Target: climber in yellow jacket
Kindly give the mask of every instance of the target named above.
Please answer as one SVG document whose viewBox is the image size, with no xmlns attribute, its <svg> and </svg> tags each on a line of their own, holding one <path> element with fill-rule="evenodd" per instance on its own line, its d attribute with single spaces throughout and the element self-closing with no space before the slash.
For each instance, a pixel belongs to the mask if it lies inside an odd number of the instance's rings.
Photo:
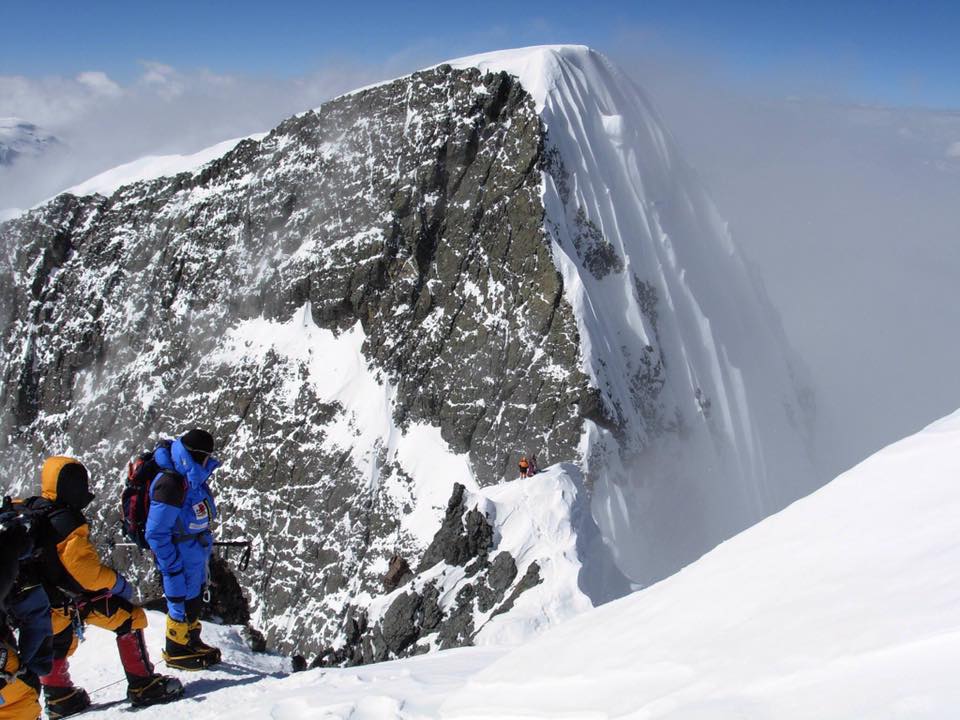
<svg viewBox="0 0 960 720">
<path fill-rule="evenodd" d="M 87 624 L 113 631 L 117 637 L 117 645 L 128 683 L 128 699 L 137 706 L 166 702 L 182 695 L 182 686 L 178 680 L 155 673 L 142 635 L 148 621 L 142 608 L 132 603 L 133 589 L 122 575 L 104 564 L 89 537 L 90 530 L 82 511 L 94 497 L 89 491 L 89 476 L 85 466 L 73 457 L 57 456 L 46 459 L 41 472 L 41 496 L 24 500 L 21 505 L 33 515 L 43 517 L 39 557 L 36 570 L 49 597 L 52 609 L 53 649 L 54 660 L 51 672 L 41 678 L 47 712 L 51 718 L 64 717 L 81 711 L 91 704 L 86 691 L 73 685 L 69 672 L 68 658 L 75 652 L 78 642 L 76 630 Z"/>
</svg>

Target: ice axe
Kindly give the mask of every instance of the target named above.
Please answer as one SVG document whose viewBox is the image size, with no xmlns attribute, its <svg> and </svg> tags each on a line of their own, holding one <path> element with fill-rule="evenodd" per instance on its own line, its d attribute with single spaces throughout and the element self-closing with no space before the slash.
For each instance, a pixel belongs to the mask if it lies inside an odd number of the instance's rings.
<svg viewBox="0 0 960 720">
<path fill-rule="evenodd" d="M 246 571 L 250 561 L 252 546 L 252 541 L 248 539 L 245 540 L 215 541 L 211 544 L 215 547 L 236 548 L 244 548 L 238 564 L 238 569 L 242 572 Z M 229 549 L 226 556 L 229 557 Z"/>
</svg>

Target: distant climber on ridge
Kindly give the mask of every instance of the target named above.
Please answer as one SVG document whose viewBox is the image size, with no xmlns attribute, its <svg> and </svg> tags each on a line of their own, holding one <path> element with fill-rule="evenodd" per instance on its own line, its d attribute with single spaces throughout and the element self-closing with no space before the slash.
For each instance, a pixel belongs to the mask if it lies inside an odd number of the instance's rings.
<svg viewBox="0 0 960 720">
<path fill-rule="evenodd" d="M 208 565 L 213 543 L 210 524 L 216 517 L 216 507 L 208 482 L 211 475 L 221 462 L 214 457 L 214 439 L 206 430 L 194 428 L 168 446 L 160 445 L 153 455 L 162 472 L 153 480 L 150 490 L 150 509 L 147 519 L 145 535 L 162 576 L 168 611 L 164 657 L 168 666 L 183 670 L 201 670 L 221 662 L 221 651 L 202 642 L 200 617 Z"/>
<path fill-rule="evenodd" d="M 530 465 L 525 455 L 520 458 L 518 465 L 519 471 L 519 477 L 524 478 L 529 477 L 530 473 Z"/>
</svg>

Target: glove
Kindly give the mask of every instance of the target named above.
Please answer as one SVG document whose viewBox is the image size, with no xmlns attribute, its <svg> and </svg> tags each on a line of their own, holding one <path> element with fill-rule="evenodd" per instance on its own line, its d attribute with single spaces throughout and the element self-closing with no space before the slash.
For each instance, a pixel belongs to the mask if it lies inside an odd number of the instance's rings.
<svg viewBox="0 0 960 720">
<path fill-rule="evenodd" d="M 132 602 L 133 592 L 133 588 L 121 574 L 117 573 L 117 579 L 110 591 L 111 595 L 116 597 L 120 597 L 128 602 Z"/>
</svg>

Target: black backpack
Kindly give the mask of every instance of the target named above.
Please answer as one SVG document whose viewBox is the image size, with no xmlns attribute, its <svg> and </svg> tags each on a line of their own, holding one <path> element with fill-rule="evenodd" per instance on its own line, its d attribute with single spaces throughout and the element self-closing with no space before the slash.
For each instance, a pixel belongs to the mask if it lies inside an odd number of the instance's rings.
<svg viewBox="0 0 960 720">
<path fill-rule="evenodd" d="M 149 545 L 145 537 L 146 524 L 150 506 L 150 487 L 152 482 L 162 471 L 154 459 L 155 450 L 142 453 L 128 464 L 128 475 L 121 499 L 122 533 L 141 549 L 149 549 Z M 156 446 L 169 449 L 173 441 L 169 440 L 163 440 Z"/>
<path fill-rule="evenodd" d="M 39 527 L 47 513 L 41 513 L 34 511 L 28 510 L 19 502 L 15 503 L 10 496 L 4 496 L 0 510 L 0 530 L 5 535 L 9 533 L 19 535 L 18 544 L 23 545 L 22 550 L 17 559 L 22 561 L 34 554 L 34 545 L 39 533 Z"/>
</svg>

